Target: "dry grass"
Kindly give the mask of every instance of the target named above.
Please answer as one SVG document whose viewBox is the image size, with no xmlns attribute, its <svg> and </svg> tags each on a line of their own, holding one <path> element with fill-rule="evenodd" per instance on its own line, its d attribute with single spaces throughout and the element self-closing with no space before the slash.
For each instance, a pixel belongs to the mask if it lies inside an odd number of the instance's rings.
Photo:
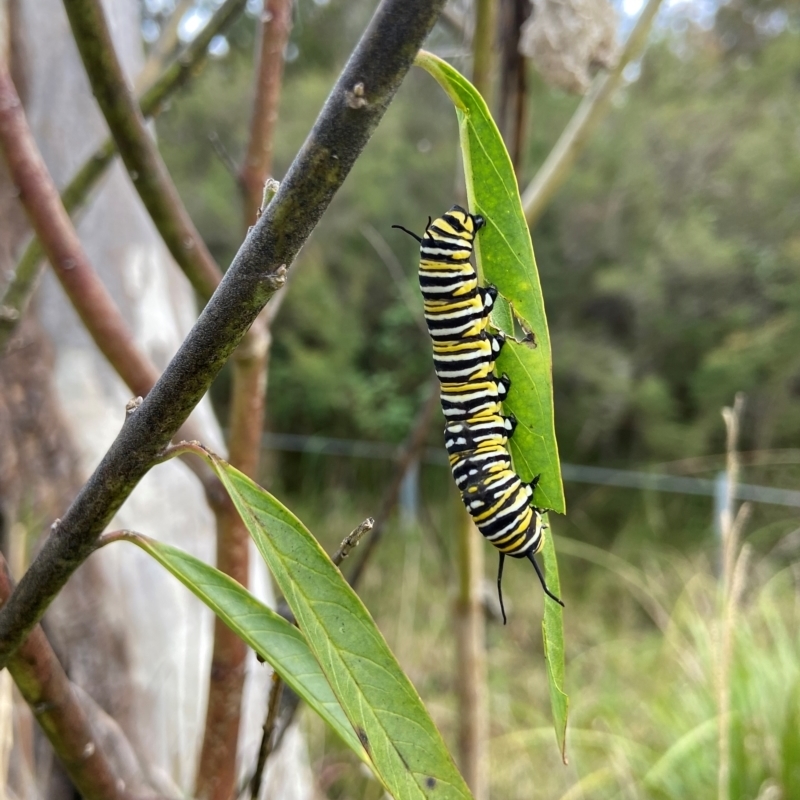
<svg viewBox="0 0 800 800">
<path fill-rule="evenodd" d="M 560 561 L 569 601 L 565 616 L 568 653 L 567 674 L 571 713 L 568 741 L 569 767 L 561 765 L 549 714 L 549 701 L 541 643 L 542 596 L 533 573 L 512 561 L 506 575 L 509 626 L 488 623 L 487 637 L 490 699 L 491 796 L 505 800 L 641 798 L 665 800 L 715 797 L 718 786 L 718 714 L 720 653 L 727 611 L 713 567 L 718 558 L 651 550 L 640 567 L 615 554 L 561 538 Z M 754 554 L 741 577 L 741 598 L 730 634 L 730 738 L 729 793 L 731 800 L 789 800 L 800 796 L 800 584 L 792 568 Z M 455 569 L 444 556 L 450 553 L 444 521 L 436 518 L 445 554 L 431 530 L 390 530 L 364 580 L 361 593 L 454 752 L 457 724 L 452 617 L 457 587 Z M 329 797 L 377 799 L 381 792 L 321 725 L 307 714 L 311 753 Z M 305 520 L 330 548 L 369 508 L 350 509 L 345 502 L 327 506 L 325 516 L 308 513 Z"/>
</svg>

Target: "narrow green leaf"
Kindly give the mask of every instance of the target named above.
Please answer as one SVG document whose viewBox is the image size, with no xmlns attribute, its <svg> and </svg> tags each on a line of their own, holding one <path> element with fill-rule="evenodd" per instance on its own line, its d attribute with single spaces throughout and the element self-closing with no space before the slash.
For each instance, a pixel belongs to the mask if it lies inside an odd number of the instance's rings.
<svg viewBox="0 0 800 800">
<path fill-rule="evenodd" d="M 551 350 L 542 294 L 529 231 L 525 221 L 514 171 L 500 134 L 480 94 L 459 72 L 435 55 L 421 51 L 415 62 L 435 78 L 453 101 L 458 118 L 470 210 L 483 216 L 487 223 L 476 238 L 476 261 L 485 281 L 495 285 L 503 297 L 510 302 L 521 326 L 532 331 L 535 346 L 509 341 L 497 360 L 498 373 L 507 373 L 512 382 L 509 400 L 504 404 L 517 418 L 520 424 L 510 443 L 510 449 L 515 466 L 525 481 L 541 474 L 536 493 L 536 504 L 543 508 L 565 514 L 565 503 L 554 427 Z M 501 319 L 495 320 L 507 333 L 514 334 Z"/>
<path fill-rule="evenodd" d="M 642 781 L 643 788 L 665 792 L 669 787 L 670 779 L 682 775 L 688 764 L 694 760 L 698 752 L 706 752 L 714 746 L 714 741 L 718 734 L 718 719 L 714 717 L 703 722 L 683 735 L 674 743 L 665 752 L 652 766 L 645 775 Z"/>
<path fill-rule="evenodd" d="M 565 654 L 564 641 L 563 608 L 546 597 L 544 605 L 544 618 L 542 624 L 543 638 L 547 669 L 552 712 L 557 742 L 561 753 L 563 762 L 567 765 L 566 746 L 566 732 L 568 716 L 569 698 L 564 691 L 565 677 Z M 546 535 L 542 555 L 549 589 L 557 596 L 561 596 L 561 589 L 554 544 L 552 535 Z"/>
<path fill-rule="evenodd" d="M 458 119 L 470 212 L 481 214 L 487 222 L 476 238 L 476 259 L 484 280 L 495 285 L 504 299 L 491 321 L 513 337 L 519 329 L 532 335 L 532 342 L 509 340 L 497 359 L 497 372 L 507 374 L 513 384 L 503 408 L 515 415 L 519 423 L 509 445 L 515 469 L 525 481 L 541 475 L 535 496 L 536 506 L 565 514 L 565 505 L 554 425 L 551 350 L 542 294 L 528 227 L 524 217 L 514 170 L 499 132 L 482 97 L 472 85 L 450 65 L 430 53 L 421 50 L 415 63 L 433 75 L 454 103 Z M 562 757 L 565 761 L 568 698 L 564 691 L 565 664 L 562 607 L 549 600 L 544 603 L 543 637 L 555 731 Z M 560 583 L 552 536 L 546 536 L 543 557 L 548 588 L 560 597 Z"/>
<path fill-rule="evenodd" d="M 297 628 L 255 598 L 235 580 L 181 550 L 138 534 L 126 533 L 118 537 L 136 545 L 153 557 L 178 579 L 204 603 L 233 631 L 271 665 L 287 685 L 324 719 L 355 753 L 366 763 L 370 761 L 302 634 Z"/>
<path fill-rule="evenodd" d="M 420 798 L 466 800 L 472 797 L 418 695 L 391 652 L 364 605 L 304 525 L 278 501 L 229 464 L 209 455 L 209 461 L 222 481 L 293 612 L 312 651 L 371 760 L 375 771 L 396 800 L 415 800 Z"/>
</svg>

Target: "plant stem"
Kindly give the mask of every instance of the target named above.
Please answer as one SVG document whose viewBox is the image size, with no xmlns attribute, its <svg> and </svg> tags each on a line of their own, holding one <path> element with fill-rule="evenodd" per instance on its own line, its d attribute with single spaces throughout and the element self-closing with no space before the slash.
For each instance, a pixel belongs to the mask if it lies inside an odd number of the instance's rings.
<svg viewBox="0 0 800 800">
<path fill-rule="evenodd" d="M 274 146 L 274 130 L 277 122 L 284 62 L 284 52 L 292 26 L 292 0 L 265 0 L 260 29 L 255 93 L 248 145 L 239 175 L 244 201 L 244 222 L 248 227 L 256 220 L 261 203 L 265 181 L 270 176 Z"/>
<path fill-rule="evenodd" d="M 225 0 L 204 29 L 166 69 L 152 86 L 143 93 L 140 102 L 141 114 L 146 117 L 157 116 L 171 95 L 186 84 L 190 78 L 198 74 L 207 58 L 208 45 L 212 37 L 225 29 L 238 17 L 246 4 L 246 0 Z M 0 351 L 6 346 L 29 303 L 43 267 L 44 251 L 38 238 L 34 237 L 27 246 L 14 271 L 14 275 L 0 301 Z M 62 193 L 62 203 L 70 215 L 74 215 L 83 205 L 115 157 L 117 152 L 113 139 L 109 138 L 82 165 Z"/>
<path fill-rule="evenodd" d="M 115 771 L 93 729 L 75 688 L 67 676 L 51 647 L 41 626 L 37 625 L 28 638 L 7 664 L 10 674 L 76 789 L 86 800 L 132 800 L 135 795 L 125 790 L 125 783 Z M 0 607 L 7 601 L 13 590 L 13 584 L 4 558 L 0 553 Z M 121 730 L 117 729 L 116 751 L 126 750 L 133 753 L 132 745 L 125 740 Z M 155 799 L 154 793 L 148 793 L 148 797 Z"/>
<path fill-rule="evenodd" d="M 159 377 L 158 370 L 138 348 L 123 316 L 89 261 L 38 149 L 26 119 L 21 102 L 7 69 L 0 62 L 0 144 L 14 185 L 19 189 L 21 201 L 43 250 L 53 267 L 55 274 L 94 342 L 134 395 L 146 396 Z M 186 461 L 200 479 L 212 505 L 225 494 L 212 471 L 204 466 L 198 469 L 193 458 Z M 198 434 L 191 424 L 183 425 L 182 434 L 187 438 L 197 438 Z"/>
<path fill-rule="evenodd" d="M 482 538 L 459 497 L 458 502 L 458 545 L 459 591 L 456 608 L 457 682 L 459 716 L 458 727 L 459 762 L 464 777 L 476 800 L 487 800 L 488 792 L 488 702 L 486 686 L 485 625 L 482 597 L 482 588 L 484 572 L 484 555 Z"/>
<path fill-rule="evenodd" d="M 132 94 L 126 77 L 116 56 L 100 0 L 63 0 L 78 49 L 95 96 L 133 183 L 141 199 L 169 250 L 198 293 L 205 299 L 211 295 L 221 279 L 221 273 L 186 211 L 145 123 L 144 118 Z"/>
<path fill-rule="evenodd" d="M 227 800 L 233 795 L 236 779 L 236 762 L 245 674 L 246 645 L 224 623 L 216 618 L 207 709 L 203 739 L 194 792 L 200 799 Z M 230 463 L 252 478 L 257 479 L 266 385 L 266 362 L 270 337 L 261 314 L 233 355 L 233 382 L 228 449 Z M 231 503 L 227 503 L 217 518 L 216 567 L 247 588 L 249 581 L 249 534 L 240 516 Z"/>
<path fill-rule="evenodd" d="M 246 649 L 244 643 L 217 618 L 215 625 L 209 693 L 204 732 L 195 785 L 197 797 L 213 800 L 228 800 L 235 790 L 239 727 L 244 686 Z M 259 23 L 261 45 L 255 71 L 256 83 L 248 146 L 240 175 L 243 192 L 243 231 L 257 221 L 264 196 L 264 188 L 271 169 L 274 133 L 278 115 L 284 50 L 291 25 L 291 0 L 265 0 Z M 233 374 L 229 423 L 228 458 L 231 464 L 257 481 L 264 418 L 268 360 L 271 342 L 270 324 L 286 292 L 281 292 L 257 318 L 232 357 Z M 249 579 L 249 532 L 230 503 L 218 519 L 217 542 L 217 567 L 246 587 Z"/>
<path fill-rule="evenodd" d="M 497 24 L 497 6 L 498 0 L 477 0 L 475 7 L 475 24 L 472 43 L 473 55 L 472 83 L 485 99 L 490 107 L 493 93 L 492 86 L 495 59 L 494 55 Z"/>
<path fill-rule="evenodd" d="M 291 264 L 357 159 L 384 113 L 438 15 L 445 0 L 383 0 L 325 104 L 305 144 L 294 161 L 277 194 L 245 240 L 219 288 L 153 389 L 126 421 L 117 438 L 48 539 L 0 613 L 0 669 L 22 643 L 71 574 L 91 553 L 99 535 L 147 471 L 153 466 L 271 296 L 285 282 L 286 264 Z M 351 102 L 357 85 L 364 86 L 363 104 Z"/>
<path fill-rule="evenodd" d="M 594 131 L 607 112 L 613 95 L 621 83 L 625 67 L 640 56 L 645 47 L 652 24 L 662 0 L 648 0 L 627 40 L 616 66 L 611 71 L 597 75 L 589 90 L 553 148 L 531 182 L 522 194 L 522 203 L 528 225 L 534 226 L 557 190 L 565 181 L 578 157 L 585 147 Z"/>
<path fill-rule="evenodd" d="M 455 667 L 458 692 L 458 729 L 459 763 L 465 779 L 476 800 L 488 800 L 488 701 L 485 650 L 485 623 L 482 598 L 482 586 L 484 574 L 483 540 L 459 498 L 456 520 L 458 548 L 459 593 L 455 611 L 455 625 L 457 660 Z M 473 43 L 473 83 L 491 108 L 493 104 L 493 87 L 492 83 L 497 22 L 497 0 L 478 0 L 476 7 L 475 33 Z"/>
</svg>

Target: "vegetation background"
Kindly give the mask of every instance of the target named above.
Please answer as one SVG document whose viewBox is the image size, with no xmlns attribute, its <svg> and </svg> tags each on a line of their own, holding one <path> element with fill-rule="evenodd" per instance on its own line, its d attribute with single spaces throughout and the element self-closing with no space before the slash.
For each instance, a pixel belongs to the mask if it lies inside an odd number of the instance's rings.
<svg viewBox="0 0 800 800">
<path fill-rule="evenodd" d="M 745 482 L 792 488 L 800 475 L 800 105 L 800 6 L 737 0 L 726 4 L 670 3 L 660 12 L 644 59 L 626 69 L 626 82 L 569 178 L 532 232 L 553 342 L 557 435 L 563 461 L 714 478 L 725 465 L 725 427 L 719 412 L 739 392 L 746 393 L 739 447 L 748 453 L 740 478 Z M 492 796 L 500 797 L 712 797 L 716 789 L 714 573 L 718 550 L 711 499 L 567 483 L 568 517 L 553 521 L 567 603 L 568 691 L 571 697 L 570 767 L 561 767 L 552 739 L 539 631 L 541 596 L 528 570 L 509 569 L 507 595 L 514 603 L 508 628 L 489 626 Z M 412 241 L 390 229 L 396 222 L 415 229 L 452 203 L 458 161 L 455 119 L 446 97 L 424 73 L 412 71 L 363 156 L 300 258 L 301 264 L 275 326 L 267 405 L 269 431 L 395 442 L 404 439 L 427 388 L 430 345 L 369 239 L 374 230 L 396 255 L 413 290 L 416 255 Z M 799 530 L 797 510 L 756 504 L 745 535 L 754 551 L 746 575 L 740 657 L 734 672 L 735 752 L 731 798 L 800 797 L 800 666 L 797 635 Z M 445 468 L 425 464 L 422 471 L 423 514 L 418 526 L 395 527 L 370 566 L 362 594 L 442 728 L 454 737 L 455 707 L 450 608 L 456 588 L 452 500 Z M 230 36 L 231 48 L 158 123 L 161 147 L 194 218 L 224 264 L 238 243 L 234 180 L 207 140 L 213 134 L 236 159 L 246 137 L 238 109 L 247 104 L 252 44 L 244 24 Z M 277 175 L 290 159 L 371 8 L 371 3 L 301 2 L 296 6 L 276 146 Z M 375 512 L 375 498 L 392 472 L 388 463 L 342 457 L 273 452 L 263 478 L 332 546 L 350 521 Z M 555 142 L 580 100 L 545 83 L 531 70 L 528 133 L 519 180 L 524 187 Z M 314 740 L 333 797 L 355 797 L 351 771 L 340 770 L 333 743 Z M 441 47 L 466 69 L 467 47 L 439 31 Z M 433 424 L 428 442 L 440 446 L 439 425 Z"/>
<path fill-rule="evenodd" d="M 556 430 L 563 462 L 713 479 L 726 469 L 729 448 L 721 410 L 743 393 L 738 440 L 741 482 L 795 490 L 800 474 L 800 9 L 798 0 L 665 0 L 643 58 L 627 67 L 623 84 L 567 180 L 531 230 L 553 342 Z M 543 598 L 533 572 L 515 563 L 505 569 L 508 626 L 500 625 L 493 607 L 493 575 L 486 575 L 490 796 L 506 800 L 600 798 L 787 800 L 800 797 L 800 529 L 798 508 L 757 503 L 740 518 L 744 546 L 733 570 L 726 567 L 713 498 L 567 482 L 568 517 L 551 519 L 566 603 L 567 691 L 570 696 L 569 765 L 562 764 L 552 729 L 540 623 Z M 272 330 L 265 431 L 399 445 L 408 436 L 429 393 L 431 362 L 416 286 L 417 247 L 392 224 L 416 230 L 455 202 L 460 168 L 453 106 L 428 75 L 412 69 L 365 152 L 303 250 Z M 417 515 L 396 515 L 369 563 L 359 592 L 455 753 L 459 722 L 453 609 L 458 588 L 456 537 L 460 508 L 446 467 L 428 460 L 420 466 Z M 243 161 L 253 89 L 254 24 L 262 4 L 255 2 L 213 50 L 215 58 L 156 120 L 159 147 L 187 208 L 218 263 L 229 264 L 241 241 L 242 215 L 236 165 Z M 376 5 L 370 0 L 296 0 L 286 62 L 272 173 L 282 177 Z M 376 513 L 396 469 L 391 460 L 264 449 L 260 481 L 300 516 L 331 553 L 359 520 Z M 581 100 L 549 84 L 528 64 L 526 133 L 517 171 L 522 188 L 533 178 Z M 316 791 L 323 797 L 378 799 L 383 791 L 319 719 L 303 715 Z M 470 73 L 469 28 L 437 26 L 427 46 Z M 151 42 L 175 6 L 170 0 L 143 0 L 142 35 Z M 219 419 L 228 419 L 231 374 L 224 370 L 212 391 Z M 198 1 L 183 18 L 186 39 L 215 4 Z M 641 5 L 623 0 L 617 36 L 623 39 Z M 426 435 L 429 448 L 442 448 L 438 409 Z"/>
</svg>

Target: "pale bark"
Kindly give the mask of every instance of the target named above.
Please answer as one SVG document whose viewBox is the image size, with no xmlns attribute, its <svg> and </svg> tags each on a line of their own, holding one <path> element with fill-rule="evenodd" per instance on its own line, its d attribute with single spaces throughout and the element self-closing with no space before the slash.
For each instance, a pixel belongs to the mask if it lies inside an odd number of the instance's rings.
<svg viewBox="0 0 800 800">
<path fill-rule="evenodd" d="M 191 791 L 202 729 L 209 668 L 212 620 L 210 613 L 166 572 L 132 548 L 106 547 L 77 572 L 44 620 L 71 678 L 117 718 L 142 762 L 150 765 L 152 784 Z M 196 318 L 193 290 L 173 263 L 120 166 L 111 171 L 80 221 L 79 231 L 87 253 L 120 308 L 140 348 L 163 369 Z M 107 133 L 84 75 L 60 1 L 41 0 L 35 3 L 18 3 L 13 33 L 27 114 L 45 160 L 58 185 L 62 187 Z M 46 274 L 35 309 L 53 349 L 51 373 L 55 415 L 65 421 L 65 436 L 75 444 L 74 452 L 58 447 L 81 480 L 89 474 L 118 432 L 130 393 L 97 351 L 52 276 Z M 148 474 L 111 524 L 141 530 L 185 549 L 208 562 L 214 561 L 214 521 L 204 499 L 201 485 L 185 466 L 173 461 Z M 105 5 L 118 52 L 130 76 L 142 66 L 137 1 L 113 0 Z M 295 737 L 276 759 L 276 773 L 285 758 L 284 783 L 270 788 L 283 798 L 309 797 L 310 787 L 302 742 Z M 245 703 L 264 708 L 270 671 L 250 657 Z M 255 764 L 261 719 L 247 716 L 242 723 L 242 770 Z M 222 451 L 221 437 L 207 401 L 195 411 L 195 425 L 203 431 L 205 444 Z M 40 762 L 32 765 L 39 789 L 30 775 L 20 774 L 14 788 L 22 799 L 37 792 L 51 796 Z M 68 504 L 77 482 L 71 480 L 64 496 L 44 507 L 45 527 Z M 262 565 L 256 562 L 251 589 L 269 602 L 271 595 Z M 13 207 L 13 195 L 0 175 L 0 201 L 4 209 Z M 1 269 L 12 266 L 14 252 L 3 252 Z M 17 349 L 23 367 L 33 367 L 33 360 Z M 26 498 L 19 498 L 9 510 L 18 511 Z M 25 748 L 24 730 L 14 744 Z"/>
</svg>

